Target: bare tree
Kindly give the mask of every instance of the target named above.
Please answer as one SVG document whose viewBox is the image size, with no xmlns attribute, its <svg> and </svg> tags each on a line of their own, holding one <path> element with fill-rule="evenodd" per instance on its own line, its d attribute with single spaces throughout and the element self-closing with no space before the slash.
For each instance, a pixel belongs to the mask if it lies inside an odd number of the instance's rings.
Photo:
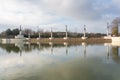
<svg viewBox="0 0 120 80">
<path fill-rule="evenodd" d="M 113 36 L 118 36 L 118 31 L 119 33 L 118 26 L 119 28 L 120 18 L 119 17 L 115 18 L 112 22 L 112 26 L 111 24 L 112 29 L 111 27 L 111 32 Z"/>
</svg>

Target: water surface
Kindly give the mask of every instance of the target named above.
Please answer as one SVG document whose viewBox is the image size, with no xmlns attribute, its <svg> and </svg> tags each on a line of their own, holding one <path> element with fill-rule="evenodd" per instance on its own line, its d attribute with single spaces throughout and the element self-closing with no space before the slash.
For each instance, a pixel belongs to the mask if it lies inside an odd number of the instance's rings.
<svg viewBox="0 0 120 80">
<path fill-rule="evenodd" d="M 51 44 L 42 44 L 38 43 L 36 44 L 0 44 L 0 80 L 120 80 L 120 58 L 119 47 L 115 46 L 109 46 L 111 45 L 104 46 L 104 44 L 99 44 L 91 45 L 87 44 L 75 45 L 63 44 L 59 45 Z"/>
</svg>

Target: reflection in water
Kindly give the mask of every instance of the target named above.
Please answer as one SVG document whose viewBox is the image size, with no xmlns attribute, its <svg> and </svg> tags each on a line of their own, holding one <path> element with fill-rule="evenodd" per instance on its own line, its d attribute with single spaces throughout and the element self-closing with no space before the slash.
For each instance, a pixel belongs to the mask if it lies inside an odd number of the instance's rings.
<svg viewBox="0 0 120 80">
<path fill-rule="evenodd" d="M 110 46 L 107 46 L 107 59 L 109 59 L 110 52 L 109 51 Z"/>
<path fill-rule="evenodd" d="M 38 50 L 42 48 L 40 47 L 42 47 L 40 42 L 37 42 L 38 48 Z M 39 52 L 38 53 L 39 55 Z"/>
<path fill-rule="evenodd" d="M 64 42 L 65 47 L 66 51 L 65 50 L 67 56 L 68 54 L 68 43 L 66 42 Z"/>
<path fill-rule="evenodd" d="M 67 43 L 61 44 L 59 45 L 51 43 L 47 44 L 43 44 L 39 43 L 35 44 L 29 43 L 26 43 L 22 44 L 0 44 L 0 52 L 6 53 L 10 55 L 0 55 L 0 80 L 119 80 L 120 78 L 119 74 L 120 74 L 120 63 L 119 47 L 109 46 L 106 47 L 102 45 L 91 45 L 84 43 L 81 44 L 83 45 L 77 45 L 79 48 L 77 52 L 76 49 L 76 45 L 71 45 Z M 11 53 L 15 53 L 20 54 L 21 57 L 18 56 Z M 105 59 L 106 60 L 108 60 L 109 58 L 110 63 L 106 63 Z M 36 54 L 38 52 L 41 54 Z M 50 55 L 54 53 L 54 55 Z M 107 53 L 107 58 L 106 56 Z M 107 47 L 107 51 L 106 49 Z M 67 58 L 66 56 L 67 54 Z M 84 58 L 83 56 L 84 54 Z"/>
<path fill-rule="evenodd" d="M 17 46 L 19 49 L 20 56 L 22 56 L 22 48 L 24 48 L 24 43 L 16 43 L 15 46 Z"/>
<path fill-rule="evenodd" d="M 19 53 L 20 50 L 18 46 L 16 46 L 13 44 L 0 44 L 0 47 L 5 50 L 9 53 L 13 52 L 18 53 Z"/>
<path fill-rule="evenodd" d="M 120 62 L 120 58 L 119 51 L 119 47 L 117 46 L 113 46 L 111 49 L 111 51 L 112 57 L 115 62 Z"/>
<path fill-rule="evenodd" d="M 28 66 L 32 66 L 30 65 L 26 66 L 26 64 L 24 64 L 25 68 L 25 69 L 22 67 L 18 67 L 20 68 L 15 69 L 16 71 L 11 72 L 10 76 L 6 76 L 1 79 L 8 80 L 119 80 L 120 78 L 120 76 L 118 75 L 120 72 L 120 68 L 119 70 L 120 65 L 116 65 L 115 63 L 113 67 L 113 64 L 110 64 L 102 63 L 102 60 L 99 58 L 91 58 L 83 59 L 75 58 L 77 59 L 67 61 L 65 62 L 59 63 L 59 61 L 58 61 L 55 63 L 51 65 L 47 65 L 49 64 L 50 64 L 52 63 L 48 63 L 41 68 L 39 63 L 38 65 L 38 63 L 33 66 L 33 68 Z M 22 73 L 20 73 L 21 71 L 22 69 Z M 41 64 L 43 64 L 42 62 Z"/>
<path fill-rule="evenodd" d="M 50 53 L 53 54 L 53 43 L 51 42 L 49 42 L 50 48 Z"/>
<path fill-rule="evenodd" d="M 86 58 L 86 48 L 87 44 L 86 43 L 82 43 L 82 45 L 84 48 L 84 58 Z"/>
</svg>

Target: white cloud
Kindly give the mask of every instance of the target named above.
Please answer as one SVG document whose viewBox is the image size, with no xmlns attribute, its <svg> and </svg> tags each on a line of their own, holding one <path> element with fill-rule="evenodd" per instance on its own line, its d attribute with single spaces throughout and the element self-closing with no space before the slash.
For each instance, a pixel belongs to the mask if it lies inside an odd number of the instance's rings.
<svg viewBox="0 0 120 80">
<path fill-rule="evenodd" d="M 106 26 L 102 24 L 106 23 L 107 21 L 111 21 L 114 17 L 119 16 L 119 10 L 118 10 L 120 6 L 119 5 L 119 0 L 115 0 L 109 1 L 110 0 L 103 1 L 99 0 L 95 1 L 97 0 L 56 0 L 58 1 L 54 0 L 2 0 L 4 1 L 0 1 L 0 23 L 3 24 L 18 25 L 22 24 L 23 25 L 29 25 L 33 26 L 42 25 L 49 25 L 49 24 L 54 26 L 54 24 L 62 25 L 67 24 L 72 26 L 76 25 L 80 26 L 81 25 L 85 25 L 83 24 L 89 25 L 89 29 L 87 30 L 94 31 L 100 31 L 93 28 L 101 27 L 101 31 L 100 32 L 104 30 L 105 31 L 103 27 L 100 26 Z M 107 20 L 108 18 L 109 20 Z M 97 23 L 99 24 L 96 24 Z"/>
<path fill-rule="evenodd" d="M 39 9 L 35 6 L 28 3 L 22 2 L 17 1 L 19 0 L 14 0 L 8 1 L 10 0 L 5 0 L 1 2 L 0 5 L 0 12 L 1 10 L 0 17 L 0 23 L 5 24 L 20 24 L 18 25 L 23 24 L 37 25 L 41 23 L 46 23 L 51 20 L 52 20 L 56 17 L 55 15 L 51 15 L 47 14 L 43 11 Z"/>
</svg>

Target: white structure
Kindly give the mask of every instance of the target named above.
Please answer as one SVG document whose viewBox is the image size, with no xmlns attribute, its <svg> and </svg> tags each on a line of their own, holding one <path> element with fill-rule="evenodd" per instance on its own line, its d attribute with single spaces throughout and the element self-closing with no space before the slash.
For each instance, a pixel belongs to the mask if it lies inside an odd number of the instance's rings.
<svg viewBox="0 0 120 80">
<path fill-rule="evenodd" d="M 53 32 L 51 27 L 51 37 L 48 39 L 52 40 L 53 38 Z"/>
<path fill-rule="evenodd" d="M 111 35 L 109 35 L 109 23 L 107 23 L 107 29 L 106 33 L 107 31 L 107 36 L 104 36 L 104 39 L 111 39 Z"/>
<path fill-rule="evenodd" d="M 113 43 L 114 42 L 120 42 L 120 37 L 111 37 Z"/>
<path fill-rule="evenodd" d="M 68 35 L 67 24 L 66 27 L 66 37 L 64 37 L 64 39 L 68 39 Z"/>
<path fill-rule="evenodd" d="M 19 35 L 15 36 L 15 39 L 24 39 L 24 35 L 22 35 L 22 32 L 21 27 L 20 25 Z"/>
<path fill-rule="evenodd" d="M 28 33 L 28 38 L 25 39 L 28 40 L 30 39 L 30 33 Z"/>
<path fill-rule="evenodd" d="M 53 43 L 51 42 L 49 42 L 50 47 L 51 45 L 50 50 L 51 54 L 53 54 Z"/>
<path fill-rule="evenodd" d="M 19 35 L 15 36 L 15 38 L 6 38 L 2 39 L 2 43 L 10 43 L 8 44 L 13 43 L 22 43 L 25 39 L 23 35 L 22 34 L 21 27 L 20 25 L 20 30 Z"/>
<path fill-rule="evenodd" d="M 66 49 L 66 55 L 68 55 L 68 43 L 66 42 L 62 43 L 65 45 Z"/>
<path fill-rule="evenodd" d="M 82 34 L 84 34 L 82 38 L 83 39 L 87 39 L 86 34 L 86 25 L 84 25 L 84 33 Z"/>
<path fill-rule="evenodd" d="M 38 30 L 39 36 L 37 39 L 38 41 L 41 37 L 41 34 L 38 26 Z"/>
</svg>

